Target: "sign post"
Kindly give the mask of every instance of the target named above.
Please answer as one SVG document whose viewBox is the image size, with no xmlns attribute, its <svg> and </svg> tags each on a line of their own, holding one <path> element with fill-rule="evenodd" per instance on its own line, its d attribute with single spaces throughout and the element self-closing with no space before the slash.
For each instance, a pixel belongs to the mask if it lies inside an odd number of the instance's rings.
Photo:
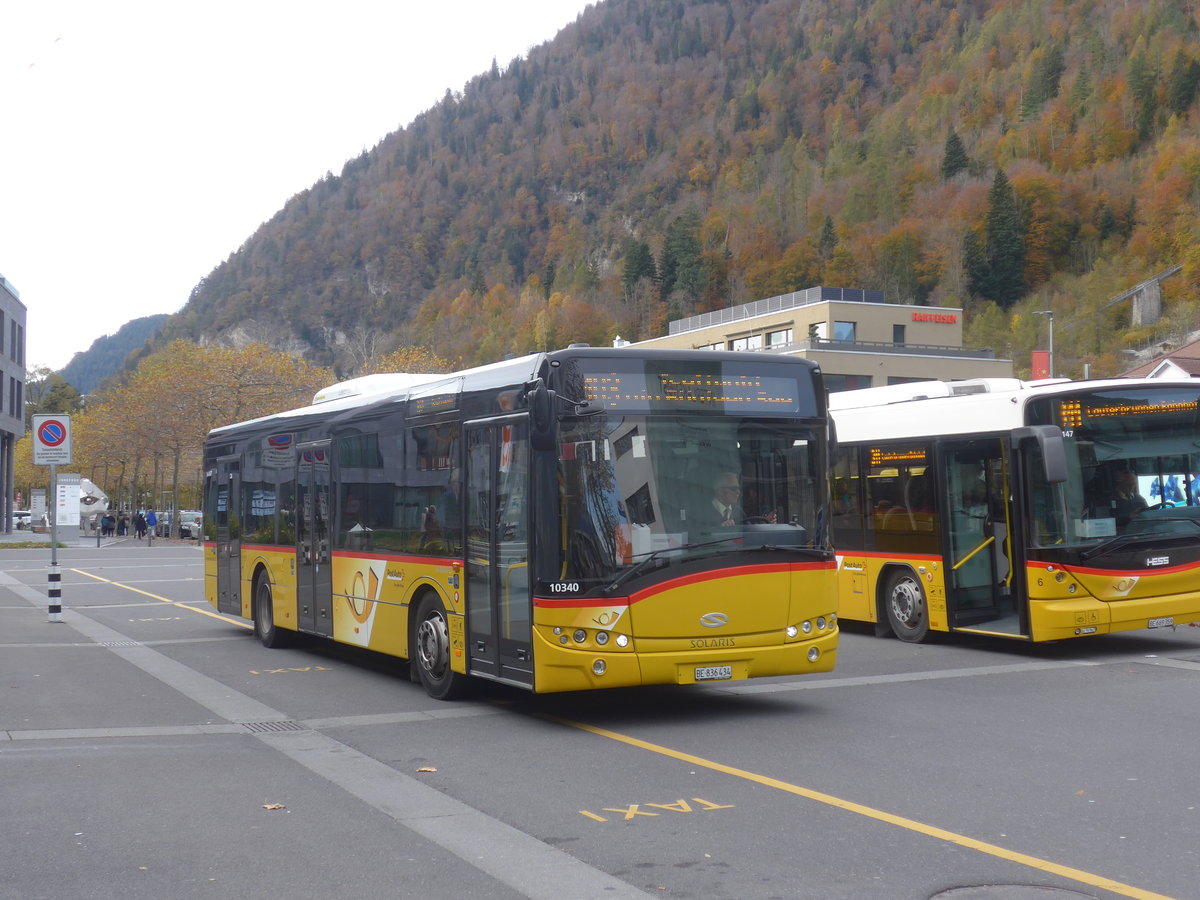
<svg viewBox="0 0 1200 900">
<path fill-rule="evenodd" d="M 73 463 L 70 415 L 33 415 L 33 464 L 38 465 L 48 465 L 50 469 L 50 496 L 57 499 L 57 465 Z M 57 500 L 50 507 L 51 557 L 48 575 L 48 605 L 49 623 L 62 623 L 61 590 L 61 575 L 57 560 Z"/>
</svg>

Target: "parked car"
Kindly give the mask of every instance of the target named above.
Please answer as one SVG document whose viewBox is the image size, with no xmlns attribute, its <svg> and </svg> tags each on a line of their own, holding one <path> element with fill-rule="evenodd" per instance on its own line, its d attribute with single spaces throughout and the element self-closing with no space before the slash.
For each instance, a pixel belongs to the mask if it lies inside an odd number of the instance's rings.
<svg viewBox="0 0 1200 900">
<path fill-rule="evenodd" d="M 198 510 L 182 510 L 180 513 L 180 538 L 196 540 L 200 538 L 202 534 L 202 513 Z"/>
<path fill-rule="evenodd" d="M 32 516 L 30 511 L 26 510 L 14 510 L 12 513 L 12 528 L 15 530 L 30 530 L 32 523 Z"/>
</svg>

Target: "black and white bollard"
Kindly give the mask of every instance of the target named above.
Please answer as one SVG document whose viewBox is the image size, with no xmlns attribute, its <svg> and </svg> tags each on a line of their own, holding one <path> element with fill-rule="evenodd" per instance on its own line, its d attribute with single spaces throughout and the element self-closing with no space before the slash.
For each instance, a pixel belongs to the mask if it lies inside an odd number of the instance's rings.
<svg viewBox="0 0 1200 900">
<path fill-rule="evenodd" d="M 49 623 L 62 623 L 61 590 L 61 573 L 58 564 L 51 564 L 48 573 Z"/>
</svg>

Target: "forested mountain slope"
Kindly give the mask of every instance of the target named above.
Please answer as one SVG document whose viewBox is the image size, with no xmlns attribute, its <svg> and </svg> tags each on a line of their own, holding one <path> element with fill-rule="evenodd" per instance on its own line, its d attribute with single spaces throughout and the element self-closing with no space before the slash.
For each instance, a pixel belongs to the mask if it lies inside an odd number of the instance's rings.
<svg viewBox="0 0 1200 900">
<path fill-rule="evenodd" d="M 199 285 L 162 336 L 234 342 L 255 338 L 353 374 L 365 357 L 400 343 L 427 343 L 443 356 L 473 364 L 577 340 L 639 339 L 661 333 L 670 318 L 816 285 L 882 288 L 893 302 L 967 306 L 970 341 L 1022 360 L 1044 335 L 1032 309 L 1054 309 L 1059 372 L 1076 374 L 1085 361 L 1099 374 L 1124 367 L 1118 351 L 1197 328 L 1198 229 L 1200 35 L 1192 7 L 1181 2 L 1002 0 L 603 0 L 527 57 L 494 67 L 334 174 L 298 194 Z M 1155 328 L 1130 329 L 1128 308 L 1101 309 L 1111 297 L 1178 262 L 1183 272 L 1164 283 L 1166 316 Z"/>
</svg>

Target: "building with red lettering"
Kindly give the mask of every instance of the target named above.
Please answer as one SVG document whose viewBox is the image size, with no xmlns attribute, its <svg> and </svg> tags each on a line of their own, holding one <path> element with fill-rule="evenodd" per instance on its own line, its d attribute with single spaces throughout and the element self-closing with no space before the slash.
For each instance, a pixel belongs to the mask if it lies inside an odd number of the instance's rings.
<svg viewBox="0 0 1200 900">
<path fill-rule="evenodd" d="M 803 356 L 819 363 L 831 392 L 931 379 L 944 380 L 1014 376 L 1012 360 L 996 358 L 993 349 L 963 347 L 963 312 L 962 308 L 913 306 L 885 302 L 883 291 L 816 287 L 674 321 L 667 335 L 638 343 L 641 347 L 721 349 L 785 353 Z"/>
</svg>

